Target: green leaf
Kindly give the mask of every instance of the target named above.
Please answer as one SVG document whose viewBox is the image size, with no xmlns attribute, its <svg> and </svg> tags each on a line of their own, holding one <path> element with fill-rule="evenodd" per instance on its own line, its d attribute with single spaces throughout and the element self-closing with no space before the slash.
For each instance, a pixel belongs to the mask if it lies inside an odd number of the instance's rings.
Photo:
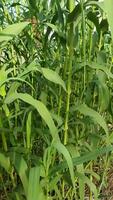
<svg viewBox="0 0 113 200">
<path fill-rule="evenodd" d="M 55 191 L 58 196 L 58 198 L 59 200 L 62 199 L 62 195 L 61 192 L 58 187 L 58 182 L 61 180 L 62 176 L 62 175 L 57 174 L 55 178 L 54 176 L 54 178 L 50 180 L 49 186 L 50 190 L 55 190 Z"/>
<path fill-rule="evenodd" d="M 28 185 L 28 179 L 26 173 L 28 169 L 28 167 L 24 159 L 20 155 L 16 154 L 15 155 L 13 159 L 13 163 L 21 180 L 23 185 L 24 190 L 27 197 Z"/>
<path fill-rule="evenodd" d="M 59 32 L 57 27 L 53 24 L 49 23 L 47 23 L 45 24 L 51 28 L 51 29 L 57 33 Z"/>
<path fill-rule="evenodd" d="M 106 83 L 105 84 L 106 81 L 103 75 L 105 75 L 104 72 L 100 71 L 97 76 L 98 76 L 98 81 L 96 81 L 96 82 L 98 86 L 98 90 L 99 100 L 100 111 L 102 112 L 106 110 L 108 108 L 110 100 L 110 95 L 109 90 Z"/>
<path fill-rule="evenodd" d="M 27 148 L 30 149 L 31 145 L 31 112 L 29 112 L 26 124 L 26 140 Z"/>
<path fill-rule="evenodd" d="M 27 94 L 17 93 L 18 92 L 11 94 L 12 95 L 6 97 L 5 102 L 7 104 L 11 103 L 12 102 L 17 99 L 20 99 L 25 102 L 31 105 L 36 108 L 36 109 L 39 113 L 48 126 L 50 130 L 51 136 L 52 134 L 53 139 L 57 139 L 55 138 L 59 139 L 57 132 L 58 132 L 53 120 L 49 112 L 46 107 L 41 101 L 34 99 L 31 95 Z"/>
<path fill-rule="evenodd" d="M 68 5 L 68 8 L 70 12 L 72 12 L 75 6 L 75 1 L 73 0 L 69 0 L 67 1 Z"/>
<path fill-rule="evenodd" d="M 12 94 L 16 92 L 21 83 L 19 82 L 13 82 L 11 85 L 11 86 L 7 92 L 7 96 L 11 96 Z"/>
<path fill-rule="evenodd" d="M 87 17 L 89 21 L 90 19 L 90 21 L 94 23 L 92 24 L 94 24 L 96 28 L 98 33 L 100 33 L 99 19 L 97 14 L 95 12 L 89 11 L 91 12 L 88 12 Z"/>
<path fill-rule="evenodd" d="M 18 81 L 26 83 L 28 85 L 34 90 L 33 86 L 28 82 L 21 78 L 15 77 L 10 77 L 12 78 L 8 78 L 3 81 L 0 82 L 0 87 L 2 87 L 3 87 L 5 83 L 11 81 Z M 2 86 L 2 85 L 3 85 L 3 86 Z"/>
<path fill-rule="evenodd" d="M 85 64 L 91 68 L 103 71 L 108 77 L 108 78 L 112 78 L 113 80 L 113 75 L 108 68 L 108 67 L 94 62 L 90 63 L 86 62 L 88 63 Z"/>
<path fill-rule="evenodd" d="M 69 169 L 71 177 L 72 182 L 73 184 L 74 189 L 75 187 L 75 185 L 74 180 L 75 182 L 74 175 L 73 164 L 72 159 L 69 153 L 69 152 L 64 145 L 60 142 L 55 141 L 53 144 L 53 145 L 59 152 L 63 154 L 67 162 Z"/>
<path fill-rule="evenodd" d="M 7 41 L 7 42 L 13 38 L 13 37 L 19 35 L 17 34 L 21 33 L 21 31 L 30 23 L 26 22 L 19 22 L 21 23 L 16 23 L 8 26 L 7 28 L 3 29 L 0 33 L 0 42 L 2 42 Z"/>
<path fill-rule="evenodd" d="M 113 41 L 113 1 L 111 0 L 104 0 L 104 11 L 106 12 L 109 25 L 111 30 L 112 39 Z"/>
<path fill-rule="evenodd" d="M 24 70 L 24 71 L 21 72 L 18 76 L 18 77 L 22 77 L 33 71 L 40 71 L 37 67 L 37 65 L 34 59 Z"/>
<path fill-rule="evenodd" d="M 86 152 L 86 154 L 82 156 L 74 158 L 72 158 L 73 162 L 73 165 L 76 166 L 86 162 L 94 160 L 99 156 L 101 156 L 112 151 L 113 151 L 113 146 L 110 145 L 102 148 L 99 148 L 91 152 Z M 57 172 L 57 171 L 59 172 L 63 171 L 63 170 L 68 168 L 68 166 L 66 162 L 65 161 L 61 163 L 58 164 L 60 165 L 55 166 L 51 169 L 50 174 L 51 175 Z"/>
<path fill-rule="evenodd" d="M 33 0 L 29 0 L 29 3 L 31 7 L 33 10 L 34 11 L 37 9 L 36 4 L 36 0 L 32 1 Z"/>
<path fill-rule="evenodd" d="M 63 32 L 59 29 L 60 28 L 55 25 L 50 23 L 46 23 L 46 25 L 52 29 L 52 31 L 53 31 L 61 38 L 65 40 L 65 36 Z M 53 34 L 51 37 L 52 39 L 52 36 L 54 36 L 54 32 Z"/>
<path fill-rule="evenodd" d="M 88 7 L 91 6 L 95 6 L 100 9 L 103 10 L 104 8 L 104 1 L 100 1 L 100 2 L 93 0 L 95 1 L 88 1 L 84 4 Z"/>
<path fill-rule="evenodd" d="M 70 143 L 67 147 L 67 148 L 69 151 L 72 157 L 73 158 L 77 158 L 75 157 L 80 156 L 79 152 L 75 145 L 71 144 Z M 85 182 L 84 184 L 83 180 L 79 179 L 78 183 L 79 181 L 79 192 L 80 200 L 83 200 L 85 195 Z M 77 167 L 77 172 L 79 172 L 83 174 L 84 176 L 84 168 L 83 164 L 79 164 L 81 165 L 77 165 L 76 169 Z"/>
<path fill-rule="evenodd" d="M 40 167 L 34 167 L 30 169 L 29 177 L 28 192 L 27 196 L 27 200 L 35 200 L 40 199 L 38 200 L 43 200 L 45 199 L 41 188 L 40 181 Z"/>
<path fill-rule="evenodd" d="M 5 103 L 10 103 L 15 100 L 18 99 L 20 99 L 26 102 L 27 103 L 28 103 L 35 107 L 48 126 L 50 130 L 52 136 L 55 142 L 53 142 L 53 146 L 61 153 L 63 154 L 68 164 L 73 185 L 74 187 L 74 176 L 73 165 L 71 157 L 69 153 L 63 144 L 61 143 L 57 134 L 57 130 L 55 126 L 51 116 L 49 112 L 43 103 L 37 100 L 36 100 L 31 96 L 27 94 L 18 93 L 14 93 L 14 94 L 9 97 L 8 96 L 5 100 Z"/>
<path fill-rule="evenodd" d="M 97 173 L 93 171 L 91 170 L 93 169 L 89 170 L 91 169 L 86 169 L 85 172 L 85 174 L 89 174 L 99 181 L 100 181 L 100 176 L 97 174 L 98 172 Z"/>
<path fill-rule="evenodd" d="M 85 183 L 79 176 L 79 192 L 80 200 L 83 200 L 85 197 Z M 82 163 L 81 165 L 77 165 L 77 172 L 82 174 L 82 176 L 86 176 L 84 174 L 84 167 Z M 81 155 L 79 153 L 79 152 L 77 149 L 76 157 Z"/>
<path fill-rule="evenodd" d="M 4 97 L 6 94 L 5 85 L 1 85 L 6 81 L 7 81 L 7 77 L 8 73 L 9 73 L 13 70 L 11 69 L 6 70 L 6 66 L 5 66 L 1 68 L 0 71 L 0 95 Z"/>
<path fill-rule="evenodd" d="M 81 173 L 80 172 L 76 172 L 75 174 L 80 180 L 81 178 L 81 182 L 82 181 L 88 185 L 90 189 L 94 194 L 95 198 L 93 199 L 97 200 L 98 199 L 97 196 L 98 198 L 98 193 L 95 185 L 90 179 Z"/>
<path fill-rule="evenodd" d="M 108 108 L 109 104 L 109 99 L 110 101 L 109 95 L 109 91 L 107 85 L 105 84 L 100 83 L 98 86 L 99 88 L 99 99 L 100 111 L 102 112 L 106 110 Z"/>
<path fill-rule="evenodd" d="M 69 13 L 67 21 L 68 23 L 72 23 L 72 22 L 76 21 L 76 27 L 80 21 L 82 17 L 81 12 L 81 7 L 80 3 L 78 4 L 77 4 L 71 13 Z"/>
<path fill-rule="evenodd" d="M 101 8 L 107 15 L 108 22 L 111 30 L 112 40 L 113 38 L 113 1 L 111 0 L 104 0 L 99 2 L 93 1 L 90 2 L 89 0 L 86 4 L 87 6 L 92 5 L 93 6 L 94 5 Z"/>
<path fill-rule="evenodd" d="M 27 68 L 21 73 L 19 74 L 19 78 L 20 77 L 24 76 L 32 71 L 37 71 L 43 74 L 44 77 L 48 80 L 54 83 L 58 84 L 63 87 L 63 88 L 66 92 L 66 87 L 64 82 L 61 78 L 58 73 L 48 68 L 43 68 L 39 67 L 35 61 L 33 61 L 33 62 L 29 64 Z"/>
<path fill-rule="evenodd" d="M 96 121 L 104 130 L 107 136 L 108 136 L 108 128 L 106 123 L 102 116 L 97 112 L 94 110 L 90 108 L 85 104 L 83 104 L 81 105 L 76 107 L 75 110 L 79 110 L 78 111 L 86 116 L 92 117 L 94 121 Z"/>
<path fill-rule="evenodd" d="M 0 164 L 9 174 L 11 167 L 10 162 L 10 158 L 5 156 L 3 153 L 0 153 Z"/>
<path fill-rule="evenodd" d="M 65 91 L 66 91 L 65 83 L 64 82 L 60 77 L 58 73 L 48 68 L 41 68 L 43 74 L 46 79 L 48 79 L 48 80 L 53 82 L 62 86 Z"/>
</svg>

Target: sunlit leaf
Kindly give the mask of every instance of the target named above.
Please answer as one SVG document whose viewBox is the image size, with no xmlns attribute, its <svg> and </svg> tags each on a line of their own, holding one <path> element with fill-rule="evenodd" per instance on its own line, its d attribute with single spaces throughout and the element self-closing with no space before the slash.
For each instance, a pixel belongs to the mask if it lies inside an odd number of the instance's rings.
<svg viewBox="0 0 113 200">
<path fill-rule="evenodd" d="M 2 42 L 7 41 L 7 42 L 13 38 L 13 37 L 19 35 L 17 34 L 21 33 L 21 31 L 30 23 L 26 22 L 19 22 L 21 23 L 17 23 L 10 25 L 6 28 L 1 31 L 0 32 L 0 42 Z"/>
</svg>

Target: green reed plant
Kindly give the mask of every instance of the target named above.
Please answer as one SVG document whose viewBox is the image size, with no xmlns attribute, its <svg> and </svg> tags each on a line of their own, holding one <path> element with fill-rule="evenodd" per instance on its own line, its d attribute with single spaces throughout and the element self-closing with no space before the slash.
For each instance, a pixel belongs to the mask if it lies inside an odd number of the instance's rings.
<svg viewBox="0 0 113 200">
<path fill-rule="evenodd" d="M 55 199 L 78 199 L 83 200 L 88 197 L 90 199 L 97 199 L 101 198 L 105 184 L 107 171 L 111 165 L 113 147 L 112 146 L 112 81 L 113 77 L 112 70 L 112 8 L 112 4 L 111 0 L 97 1 L 87 1 L 83 0 L 77 1 L 71 0 L 63 1 L 52 0 L 48 3 L 47 1 L 25 1 L 15 2 L 5 0 L 1 2 L 1 12 L 0 53 L 0 125 L 1 138 L 0 159 L 0 176 L 1 182 L 0 187 L 1 199 L 34 200 Z"/>
</svg>

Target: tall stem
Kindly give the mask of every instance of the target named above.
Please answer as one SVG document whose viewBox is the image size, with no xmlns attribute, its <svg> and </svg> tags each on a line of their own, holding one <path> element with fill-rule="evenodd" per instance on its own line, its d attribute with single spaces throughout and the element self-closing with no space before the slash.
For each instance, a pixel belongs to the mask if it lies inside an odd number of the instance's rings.
<svg viewBox="0 0 113 200">
<path fill-rule="evenodd" d="M 63 99 L 62 93 L 62 89 L 60 85 L 59 92 L 59 96 L 58 109 L 58 116 L 60 116 L 61 109 L 62 105 L 62 97 Z M 63 70 L 62 79 L 64 80 L 66 75 L 67 65 L 67 59 L 66 59 L 65 59 L 64 65 L 63 66 Z M 67 51 L 66 53 L 66 57 L 67 58 Z"/>
<path fill-rule="evenodd" d="M 85 65 L 86 57 L 86 43 L 85 39 L 86 41 L 85 34 L 85 18 L 84 5 L 83 7 L 84 3 L 84 0 L 80 0 L 82 13 L 82 51 L 84 66 L 84 90 L 85 90 L 86 76 L 86 69 Z"/>
<path fill-rule="evenodd" d="M 64 134 L 64 145 L 68 144 L 67 143 L 68 137 L 68 125 L 69 111 L 70 103 L 71 87 L 72 71 L 73 54 L 73 42 L 74 38 L 73 29 L 73 24 L 74 23 L 70 24 L 68 35 L 69 44 L 68 51 L 68 64 L 67 62 L 68 68 L 68 75 L 67 88 L 67 92 L 66 107 L 66 113 L 65 120 L 64 131 L 65 129 Z"/>
</svg>

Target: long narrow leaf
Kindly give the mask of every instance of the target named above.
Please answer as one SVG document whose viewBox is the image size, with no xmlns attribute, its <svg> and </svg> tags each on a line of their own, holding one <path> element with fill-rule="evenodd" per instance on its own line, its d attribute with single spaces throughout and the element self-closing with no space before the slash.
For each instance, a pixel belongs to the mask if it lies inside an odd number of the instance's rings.
<svg viewBox="0 0 113 200">
<path fill-rule="evenodd" d="M 107 136 L 108 136 L 108 128 L 106 123 L 104 119 L 99 113 L 94 110 L 90 108 L 85 104 L 83 104 L 81 105 L 76 107 L 75 110 L 77 110 L 81 113 L 85 115 L 93 118 L 93 120 L 97 122 L 104 130 Z"/>
<path fill-rule="evenodd" d="M 40 167 L 35 167 L 30 169 L 29 178 L 28 192 L 27 196 L 27 200 L 36 200 L 40 199 L 38 200 L 43 200 L 45 199 L 43 194 L 42 191 L 40 183 Z"/>
<path fill-rule="evenodd" d="M 13 37 L 19 35 L 17 34 L 21 33 L 21 31 L 30 23 L 28 22 L 22 22 L 14 24 L 8 26 L 7 28 L 3 29 L 0 33 L 0 42 L 2 42 L 7 41 L 7 42 L 13 38 Z"/>
<path fill-rule="evenodd" d="M 74 166 L 79 165 L 83 163 L 97 159 L 98 156 L 101 156 L 112 151 L 113 151 L 113 146 L 108 146 L 103 148 L 97 149 L 91 152 L 87 152 L 85 155 L 75 158 L 71 159 L 73 160 L 73 164 Z M 53 174 L 57 172 L 58 170 L 59 172 L 63 171 L 63 170 L 68 168 L 67 163 L 65 162 L 61 162 L 63 163 L 59 163 L 59 165 L 55 166 L 51 169 L 50 174 Z"/>
<path fill-rule="evenodd" d="M 68 151 L 64 145 L 60 142 L 56 142 L 56 140 L 53 145 L 54 145 L 54 146 L 59 152 L 63 154 L 67 162 L 67 164 L 69 168 L 70 173 L 72 182 L 73 183 L 73 187 L 75 187 L 74 178 L 73 164 L 72 159 Z"/>
<path fill-rule="evenodd" d="M 57 139 L 59 138 L 57 133 L 57 129 L 51 116 L 45 105 L 40 101 L 33 98 L 31 95 L 27 94 L 17 93 L 17 92 L 11 95 L 6 97 L 5 102 L 7 104 L 8 104 L 12 102 L 17 99 L 20 99 L 25 102 L 31 105 L 36 108 L 36 109 L 39 113 L 48 126 L 50 130 L 51 136 L 52 134 L 53 139 L 57 138 Z"/>
</svg>

